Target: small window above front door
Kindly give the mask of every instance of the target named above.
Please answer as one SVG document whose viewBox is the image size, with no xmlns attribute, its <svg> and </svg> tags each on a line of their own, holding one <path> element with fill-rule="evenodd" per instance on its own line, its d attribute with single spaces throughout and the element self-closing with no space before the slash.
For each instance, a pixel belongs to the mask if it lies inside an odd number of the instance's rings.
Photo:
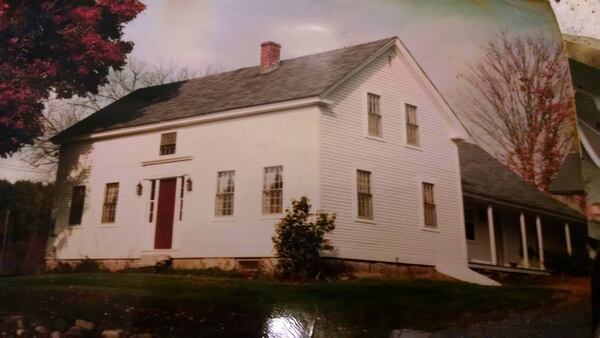
<svg viewBox="0 0 600 338">
<path fill-rule="evenodd" d="M 177 133 L 175 132 L 169 132 L 171 133 L 167 133 L 161 134 L 160 155 L 166 155 L 175 154 L 176 149 L 176 145 Z"/>
</svg>

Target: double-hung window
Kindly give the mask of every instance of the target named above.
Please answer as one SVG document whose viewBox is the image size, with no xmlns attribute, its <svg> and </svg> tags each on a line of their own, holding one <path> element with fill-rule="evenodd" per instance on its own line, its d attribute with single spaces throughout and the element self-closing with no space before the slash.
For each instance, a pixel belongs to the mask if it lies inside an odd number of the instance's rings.
<svg viewBox="0 0 600 338">
<path fill-rule="evenodd" d="M 283 166 L 275 166 L 273 167 L 268 167 L 264 168 L 263 195 L 263 202 L 262 204 L 263 214 L 275 214 L 283 212 L 283 178 L 282 176 Z"/>
<path fill-rule="evenodd" d="M 419 146 L 419 126 L 417 122 L 417 107 L 409 104 L 405 104 L 406 120 L 406 143 L 415 146 Z"/>
<path fill-rule="evenodd" d="M 119 183 L 109 183 L 106 184 L 102 215 L 102 223 L 115 223 L 116 210 L 118 198 L 119 187 Z"/>
<path fill-rule="evenodd" d="M 382 119 L 380 107 L 380 96 L 372 93 L 367 93 L 368 115 L 368 134 L 372 136 L 382 137 Z"/>
<path fill-rule="evenodd" d="M 175 154 L 176 148 L 177 133 L 175 132 L 169 132 L 171 133 L 167 133 L 161 134 L 160 155 L 166 155 Z"/>
<path fill-rule="evenodd" d="M 72 190 L 72 196 L 69 217 L 69 225 L 77 225 L 81 224 L 85 198 L 85 192 L 86 186 L 74 186 Z"/>
<path fill-rule="evenodd" d="M 371 172 L 362 170 L 357 170 L 357 216 L 360 218 L 369 219 L 373 219 L 373 205 L 371 189 Z"/>
<path fill-rule="evenodd" d="M 422 185 L 423 200 L 424 220 L 424 225 L 428 227 L 437 227 L 436 206 L 434 196 L 434 184 L 423 182 Z"/>
<path fill-rule="evenodd" d="M 233 215 L 234 209 L 235 176 L 235 171 L 231 170 L 232 171 L 222 171 L 217 173 L 217 186 L 216 201 L 215 212 L 216 216 L 229 216 Z"/>
</svg>

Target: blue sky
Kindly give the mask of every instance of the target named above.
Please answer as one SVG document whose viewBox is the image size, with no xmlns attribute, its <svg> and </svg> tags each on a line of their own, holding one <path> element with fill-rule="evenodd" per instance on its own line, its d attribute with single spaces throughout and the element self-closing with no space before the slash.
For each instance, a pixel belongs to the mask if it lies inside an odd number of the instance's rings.
<svg viewBox="0 0 600 338">
<path fill-rule="evenodd" d="M 290 58 L 398 35 L 450 103 L 459 98 L 457 94 L 462 84 L 460 76 L 464 71 L 466 62 L 476 62 L 483 43 L 503 31 L 513 34 L 544 34 L 558 39 L 560 33 L 550 6 L 543 0 L 437 0 L 433 1 L 413 0 L 396 1 L 318 0 L 261 0 L 247 1 L 221 0 L 217 1 L 183 0 L 173 1 L 147 0 L 147 9 L 125 28 L 125 39 L 135 42 L 132 58 L 150 63 L 172 63 L 201 71 L 210 68 L 228 70 L 257 64 L 259 60 L 259 46 L 262 41 L 272 40 L 282 44 L 282 58 Z M 598 36 L 598 26 L 593 24 L 595 7 L 584 0 L 563 0 L 558 3 L 552 0 L 552 5 L 560 17 L 561 27 L 569 33 L 579 33 Z M 25 165 L 15 159 L 0 159 L 0 178 L 14 179 L 40 176 L 30 168 L 19 169 Z"/>
</svg>

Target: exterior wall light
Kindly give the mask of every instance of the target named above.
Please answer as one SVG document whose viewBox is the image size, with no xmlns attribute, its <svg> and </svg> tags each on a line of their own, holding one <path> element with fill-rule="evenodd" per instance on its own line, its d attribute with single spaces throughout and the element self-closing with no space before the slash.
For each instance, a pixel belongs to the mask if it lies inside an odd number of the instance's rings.
<svg viewBox="0 0 600 338">
<path fill-rule="evenodd" d="M 142 191 L 143 187 L 141 183 L 138 183 L 136 186 L 136 193 L 139 197 L 140 196 L 142 195 Z"/>
<path fill-rule="evenodd" d="M 186 183 L 186 188 L 188 192 L 191 192 L 192 190 L 193 184 L 191 179 L 189 178 L 187 178 Z"/>
</svg>

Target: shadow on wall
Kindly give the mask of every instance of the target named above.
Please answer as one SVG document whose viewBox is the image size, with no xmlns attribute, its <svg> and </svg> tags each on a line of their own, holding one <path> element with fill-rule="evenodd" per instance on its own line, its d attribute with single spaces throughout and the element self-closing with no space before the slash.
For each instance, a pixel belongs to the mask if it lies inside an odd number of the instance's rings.
<svg viewBox="0 0 600 338">
<path fill-rule="evenodd" d="M 56 186 L 54 194 L 54 198 L 52 226 L 48 240 L 48 245 L 46 249 L 47 257 L 51 259 L 56 258 L 60 252 L 68 248 L 69 240 L 73 234 L 73 227 L 78 225 L 70 225 L 69 217 L 72 204 L 73 187 L 80 186 L 86 186 L 85 195 L 82 214 L 85 215 L 89 207 L 89 194 L 90 190 L 88 181 L 91 171 L 92 164 L 89 155 L 93 149 L 93 144 L 90 142 L 65 145 L 61 146 L 61 155 L 57 173 Z"/>
</svg>

